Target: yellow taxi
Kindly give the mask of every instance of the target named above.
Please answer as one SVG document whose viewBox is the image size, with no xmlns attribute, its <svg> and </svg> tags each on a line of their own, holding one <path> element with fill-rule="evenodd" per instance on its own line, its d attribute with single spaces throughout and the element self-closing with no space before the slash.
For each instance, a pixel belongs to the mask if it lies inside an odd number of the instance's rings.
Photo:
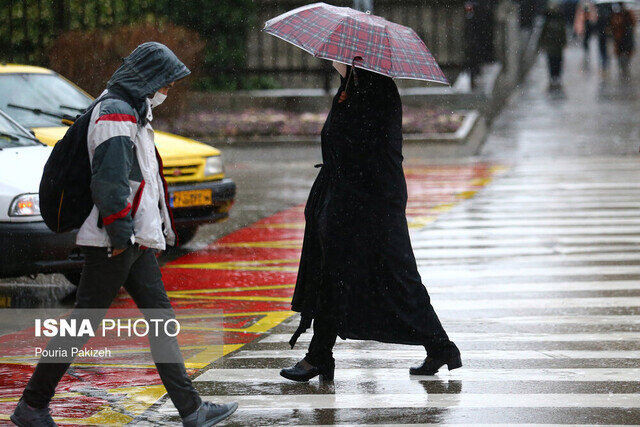
<svg viewBox="0 0 640 427">
<path fill-rule="evenodd" d="M 193 237 L 199 225 L 206 223 L 214 223 L 227 218 L 236 193 L 236 185 L 232 180 L 226 177 L 220 151 L 210 146 L 191 139 L 160 131 L 155 131 L 155 142 L 163 161 L 163 173 L 169 185 L 170 201 L 173 211 L 180 244 L 186 243 Z M 94 100 L 91 96 L 65 78 L 51 70 L 41 67 L 12 64 L 0 64 L 0 109 L 24 127 L 30 129 L 39 140 L 48 145 L 52 146 L 63 137 L 68 127 L 63 123 L 72 120 L 86 108 Z"/>
</svg>

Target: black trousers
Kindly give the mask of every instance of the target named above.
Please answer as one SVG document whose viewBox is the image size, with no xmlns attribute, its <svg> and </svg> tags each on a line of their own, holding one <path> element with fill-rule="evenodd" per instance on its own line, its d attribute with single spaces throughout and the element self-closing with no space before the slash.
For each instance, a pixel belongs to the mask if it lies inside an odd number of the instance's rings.
<svg viewBox="0 0 640 427">
<path fill-rule="evenodd" d="M 549 73 L 550 77 L 555 79 L 560 77 L 562 69 L 562 64 L 563 58 L 562 54 L 548 54 L 548 63 Z"/>
<path fill-rule="evenodd" d="M 106 248 L 90 247 L 83 247 L 85 262 L 77 292 L 75 308 L 71 316 L 82 316 L 83 309 L 103 309 L 101 316 L 93 315 L 91 323 L 99 323 L 102 319 L 122 286 L 127 290 L 137 305 L 144 313 L 144 309 L 164 309 L 173 314 L 170 302 L 161 279 L 161 273 L 154 252 L 134 245 L 118 256 L 108 257 Z M 157 370 L 166 389 L 181 417 L 189 416 L 200 406 L 201 400 L 186 372 L 184 362 L 179 363 L 156 363 Z M 44 363 L 41 359 L 24 391 L 23 396 L 26 403 L 37 408 L 46 408 L 55 393 L 55 388 L 71 364 L 71 360 L 58 363 Z M 149 333 L 151 352 L 155 360 L 168 349 L 180 358 L 177 339 L 166 336 L 155 337 Z M 82 347 L 88 338 L 65 338 L 55 337 L 47 344 L 47 349 L 69 348 L 69 346 Z"/>
<path fill-rule="evenodd" d="M 307 362 L 316 367 L 324 365 L 333 361 L 333 357 L 332 350 L 335 344 L 337 337 L 337 333 L 333 320 L 317 318 L 314 319 L 313 328 L 314 333 L 305 359 Z"/>
<path fill-rule="evenodd" d="M 583 38 L 582 44 L 583 42 L 583 48 L 588 54 L 589 48 L 589 42 L 593 31 L 592 24 L 591 25 L 587 19 L 587 22 L 585 22 L 585 26 Z"/>
<path fill-rule="evenodd" d="M 607 35 L 601 31 L 598 35 L 598 48 L 600 56 L 601 67 L 605 72 L 608 68 L 609 64 L 609 59 L 607 43 L 608 39 Z"/>
<path fill-rule="evenodd" d="M 313 322 L 313 328 L 314 332 L 305 360 L 313 366 L 321 366 L 333 362 L 333 357 L 332 350 L 335 344 L 337 337 L 337 331 L 333 321 L 325 318 L 315 318 Z M 440 333 L 433 335 L 443 338 L 433 340 L 424 344 L 426 350 L 428 355 L 436 355 L 451 346 L 455 346 L 449 339 L 434 311 L 433 312 L 433 318 L 431 323 Z"/>
</svg>

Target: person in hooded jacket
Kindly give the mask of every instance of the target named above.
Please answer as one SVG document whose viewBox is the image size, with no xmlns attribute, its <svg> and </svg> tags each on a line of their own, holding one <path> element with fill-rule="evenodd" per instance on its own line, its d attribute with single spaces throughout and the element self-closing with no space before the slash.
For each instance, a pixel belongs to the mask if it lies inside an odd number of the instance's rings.
<svg viewBox="0 0 640 427">
<path fill-rule="evenodd" d="M 151 124 L 153 108 L 161 104 L 173 83 L 191 73 L 171 50 L 159 43 L 149 42 L 139 46 L 126 58 L 107 84 L 107 90 L 93 103 L 87 139 L 92 171 L 91 190 L 94 208 L 78 232 L 77 243 L 83 250 L 85 261 L 71 319 L 90 318 L 95 330 L 123 285 L 136 304 L 145 314 L 162 312 L 165 317 L 173 318 L 174 314 L 163 284 L 155 252 L 175 243 L 176 235 L 168 202 L 167 186 L 162 173 L 162 162 L 154 143 L 154 132 Z M 156 363 L 159 375 L 185 426 L 209 426 L 229 416 L 237 407 L 236 403 L 220 405 L 202 401 L 188 376 L 175 337 L 149 334 L 153 360 L 168 360 L 167 354 L 172 354 L 171 363 Z M 73 358 L 53 359 L 42 357 L 10 419 L 19 426 L 56 426 L 49 412 L 49 403 L 59 382 L 71 364 Z M 62 338 L 58 336 L 49 341 L 47 349 L 83 347 L 88 338 Z"/>
<path fill-rule="evenodd" d="M 344 339 L 373 340 L 382 342 L 424 346 L 428 354 L 421 366 L 409 369 L 413 375 L 433 375 L 445 364 L 450 370 L 462 366 L 459 350 L 446 334 L 431 304 L 429 296 L 419 274 L 411 245 L 405 211 L 407 200 L 407 188 L 402 166 L 402 106 L 397 87 L 391 78 L 365 70 L 334 63 L 341 75 L 341 84 L 321 133 L 323 163 L 311 190 L 305 210 L 306 225 L 300 265 L 292 305 L 293 310 L 301 313 L 300 325 L 290 341 L 292 348 L 301 334 L 313 324 L 314 333 L 306 356 L 293 367 L 282 369 L 280 374 L 289 380 L 306 381 L 318 375 L 325 380 L 333 380 L 335 366 L 332 349 L 338 336 Z"/>
</svg>

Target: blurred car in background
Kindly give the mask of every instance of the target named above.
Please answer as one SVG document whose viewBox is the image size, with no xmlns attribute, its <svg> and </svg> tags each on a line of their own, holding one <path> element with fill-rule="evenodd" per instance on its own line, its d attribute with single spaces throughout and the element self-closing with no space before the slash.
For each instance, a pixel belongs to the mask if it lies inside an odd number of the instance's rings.
<svg viewBox="0 0 640 427">
<path fill-rule="evenodd" d="M 62 272 L 76 276 L 81 264 L 75 244 L 75 233 L 56 234 L 49 230 L 40 216 L 38 193 L 42 171 L 52 149 L 39 141 L 27 130 L 0 111 L 0 277 L 8 277 L 41 273 Z"/>
<path fill-rule="evenodd" d="M 187 243 L 195 234 L 199 225 L 206 223 L 213 223 L 227 219 L 235 197 L 236 185 L 231 179 L 226 178 L 220 151 L 210 146 L 191 139 L 159 131 L 155 131 L 155 142 L 163 162 L 163 172 L 169 186 L 170 204 L 173 209 L 179 244 Z M 63 119 L 73 119 L 94 101 L 91 96 L 60 75 L 46 68 L 11 64 L 0 64 L 0 110 L 3 110 L 24 127 L 30 129 L 41 142 L 52 146 L 63 137 L 68 127 L 63 123 Z"/>
</svg>

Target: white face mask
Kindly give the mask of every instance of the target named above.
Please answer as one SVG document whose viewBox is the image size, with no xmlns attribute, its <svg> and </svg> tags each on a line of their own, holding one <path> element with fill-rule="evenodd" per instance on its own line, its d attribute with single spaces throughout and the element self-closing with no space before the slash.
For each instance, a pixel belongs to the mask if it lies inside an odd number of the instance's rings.
<svg viewBox="0 0 640 427">
<path fill-rule="evenodd" d="M 150 97 L 151 108 L 157 107 L 158 106 L 164 102 L 167 97 L 167 95 L 162 93 L 158 91 L 158 93 L 157 91 L 151 99 Z"/>
</svg>

